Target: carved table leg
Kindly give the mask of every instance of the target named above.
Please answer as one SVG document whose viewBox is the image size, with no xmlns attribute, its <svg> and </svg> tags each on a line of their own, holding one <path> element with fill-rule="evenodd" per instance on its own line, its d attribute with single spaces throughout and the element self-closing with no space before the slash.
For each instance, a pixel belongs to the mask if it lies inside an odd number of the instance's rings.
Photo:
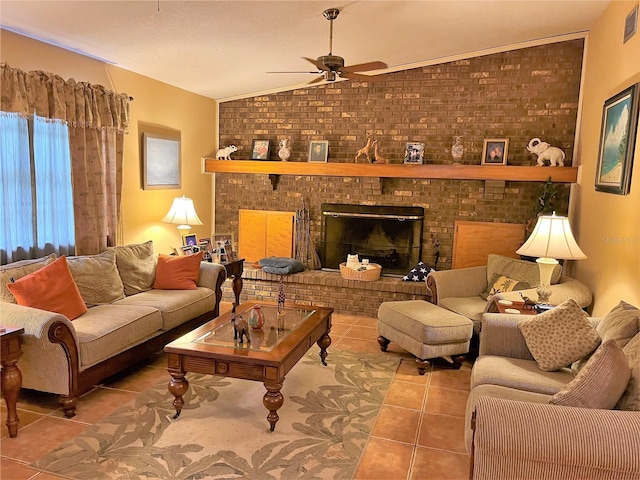
<svg viewBox="0 0 640 480">
<path fill-rule="evenodd" d="M 8 428 L 10 437 L 16 437 L 19 423 L 19 418 L 17 414 L 16 407 L 17 400 L 22 383 L 22 375 L 16 364 L 17 358 L 2 363 L 2 393 L 6 402 L 7 412 L 7 420 L 6 424 Z"/>
<path fill-rule="evenodd" d="M 185 378 L 185 372 L 169 372 L 172 378 L 168 385 L 168 390 L 175 398 L 172 405 L 176 408 L 176 413 L 173 418 L 176 419 L 178 418 L 181 412 L 182 408 L 184 404 L 183 395 L 187 392 L 189 383 Z"/>
<path fill-rule="evenodd" d="M 243 288 L 243 280 L 241 275 L 234 275 L 232 281 L 232 289 L 234 293 L 236 302 L 236 305 L 240 305 L 240 295 Z"/>
<path fill-rule="evenodd" d="M 332 341 L 329 335 L 329 330 L 317 341 L 317 345 L 321 348 L 320 349 L 319 357 L 320 355 L 322 365 L 327 366 L 326 360 L 327 354 L 327 349 L 331 344 Z"/>
<path fill-rule="evenodd" d="M 284 383 L 266 383 L 265 381 L 264 385 L 267 391 L 263 398 L 263 404 L 269 411 L 267 418 L 270 424 L 270 431 L 274 431 L 277 422 L 279 418 L 277 411 L 282 405 L 284 401 L 284 398 L 280 391 Z"/>
<path fill-rule="evenodd" d="M 386 352 L 387 350 L 388 345 L 390 344 L 390 340 L 389 340 L 382 336 L 379 336 L 378 339 L 377 339 L 380 346 L 382 352 Z"/>
</svg>

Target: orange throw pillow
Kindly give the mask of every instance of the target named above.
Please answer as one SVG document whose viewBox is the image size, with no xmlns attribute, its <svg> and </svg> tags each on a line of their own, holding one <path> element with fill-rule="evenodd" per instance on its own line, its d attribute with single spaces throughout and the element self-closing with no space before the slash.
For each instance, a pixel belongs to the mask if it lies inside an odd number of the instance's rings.
<svg viewBox="0 0 640 480">
<path fill-rule="evenodd" d="M 48 265 L 7 285 L 19 305 L 31 307 L 61 314 L 72 321 L 86 312 L 87 308 L 81 296 L 77 286 L 72 276 L 65 257 L 63 256 Z"/>
<path fill-rule="evenodd" d="M 178 290 L 190 290 L 197 289 L 197 284 L 203 252 L 186 256 L 171 256 L 164 254 L 160 254 L 157 262 L 155 282 L 153 288 L 155 289 Z"/>
</svg>

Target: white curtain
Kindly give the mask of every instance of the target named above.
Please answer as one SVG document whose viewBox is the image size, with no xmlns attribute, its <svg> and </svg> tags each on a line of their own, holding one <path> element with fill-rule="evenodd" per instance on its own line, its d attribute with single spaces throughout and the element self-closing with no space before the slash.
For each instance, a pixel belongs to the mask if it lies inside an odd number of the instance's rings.
<svg viewBox="0 0 640 480">
<path fill-rule="evenodd" d="M 42 117 L 34 116 L 34 126 L 33 143 L 35 174 L 36 210 L 36 257 L 54 252 L 60 255 L 73 255 L 75 251 L 74 212 L 68 127 L 60 120 L 46 119 Z"/>
<path fill-rule="evenodd" d="M 0 208 L 0 263 L 4 264 L 28 258 L 35 258 L 54 252 L 59 255 L 74 255 L 74 212 L 68 127 L 61 121 L 53 121 L 37 116 L 33 116 L 32 149 L 30 154 L 30 140 L 28 120 L 19 114 L 2 112 L 0 116 Z"/>
<path fill-rule="evenodd" d="M 28 124 L 26 119 L 14 113 L 0 113 L 0 131 L 2 148 L 0 148 L 0 186 L 2 190 L 0 197 L 0 263 L 4 264 L 30 257 L 34 252 L 30 249 L 35 244 L 34 240 L 31 177 Z"/>
</svg>

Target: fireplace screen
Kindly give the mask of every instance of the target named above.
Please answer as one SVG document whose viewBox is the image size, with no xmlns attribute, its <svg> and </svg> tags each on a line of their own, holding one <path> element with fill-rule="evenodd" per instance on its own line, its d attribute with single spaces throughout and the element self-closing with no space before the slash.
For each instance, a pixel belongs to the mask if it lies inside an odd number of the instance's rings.
<svg viewBox="0 0 640 480">
<path fill-rule="evenodd" d="M 345 262 L 348 254 L 358 254 L 360 259 L 368 259 L 372 263 L 381 264 L 383 275 L 404 275 L 420 261 L 424 211 L 423 207 L 369 206 L 342 204 L 322 204 L 322 230 L 320 250 L 321 267 L 326 270 L 339 270 L 340 263 Z"/>
</svg>

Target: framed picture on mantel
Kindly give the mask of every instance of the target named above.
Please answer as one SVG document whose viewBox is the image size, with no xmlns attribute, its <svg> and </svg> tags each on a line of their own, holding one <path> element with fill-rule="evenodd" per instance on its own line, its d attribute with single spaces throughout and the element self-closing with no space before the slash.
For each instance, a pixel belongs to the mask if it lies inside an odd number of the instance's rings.
<svg viewBox="0 0 640 480">
<path fill-rule="evenodd" d="M 509 140 L 505 138 L 501 139 L 485 139 L 484 142 L 482 158 L 482 165 L 507 165 L 507 159 Z"/>
<path fill-rule="evenodd" d="M 309 147 L 309 153 L 308 162 L 327 162 L 328 156 L 328 141 L 324 140 L 321 141 L 317 140 L 311 140 Z"/>
</svg>

